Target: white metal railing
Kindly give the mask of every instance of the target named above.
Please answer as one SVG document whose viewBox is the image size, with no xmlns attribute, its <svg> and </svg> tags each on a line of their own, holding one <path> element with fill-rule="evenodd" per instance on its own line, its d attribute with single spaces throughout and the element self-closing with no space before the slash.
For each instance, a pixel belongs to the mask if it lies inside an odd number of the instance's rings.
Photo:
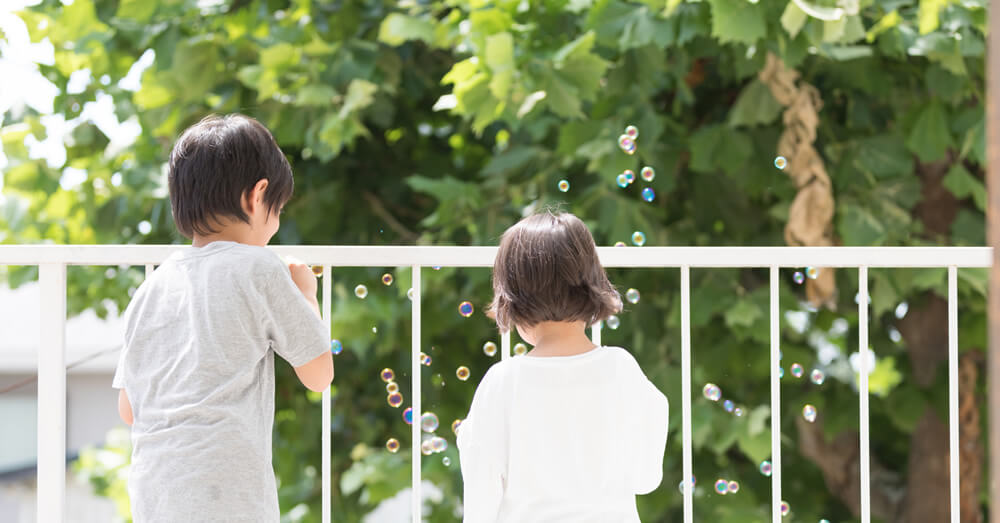
<svg viewBox="0 0 1000 523">
<path fill-rule="evenodd" d="M 950 503 L 952 523 L 959 523 L 957 268 L 990 267 L 993 250 L 985 247 L 603 247 L 598 249 L 602 264 L 609 268 L 680 268 L 682 360 L 682 445 L 684 482 L 692 476 L 690 294 L 690 268 L 770 268 L 770 281 L 772 488 L 772 522 L 781 522 L 781 476 L 779 354 L 780 348 L 779 269 L 795 267 L 858 267 L 859 350 L 861 358 L 859 390 L 861 523 L 870 523 L 870 473 L 868 383 L 868 267 L 946 267 L 948 271 L 948 332 L 950 464 Z M 41 294 L 41 333 L 38 364 L 38 522 L 62 521 L 65 513 L 65 426 L 66 412 L 65 367 L 66 265 L 146 265 L 147 275 L 173 252 L 192 247 L 179 245 L 136 246 L 70 245 L 0 246 L 0 265 L 38 265 Z M 332 267 L 413 267 L 411 376 L 420 376 L 421 268 L 433 266 L 492 267 L 496 247 L 273 246 L 273 251 L 282 256 L 293 256 L 310 265 L 323 265 L 322 316 L 330 324 Z M 419 379 L 412 379 L 412 519 L 416 523 L 421 520 L 421 388 Z M 322 396 L 323 433 L 322 438 L 322 521 L 331 522 L 330 394 L 328 389 Z M 684 523 L 693 522 L 692 488 L 684 488 Z M 502 359 L 510 358 L 510 334 L 501 338 Z M 600 343 L 601 324 L 592 327 L 593 341 Z"/>
</svg>

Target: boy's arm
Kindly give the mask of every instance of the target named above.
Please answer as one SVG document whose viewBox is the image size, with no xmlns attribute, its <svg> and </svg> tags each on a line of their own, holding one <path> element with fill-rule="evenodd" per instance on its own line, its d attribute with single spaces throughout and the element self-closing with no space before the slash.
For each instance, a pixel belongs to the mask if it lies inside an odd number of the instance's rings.
<svg viewBox="0 0 1000 523">
<path fill-rule="evenodd" d="M 134 423 L 133 414 L 129 399 L 124 388 L 119 389 L 118 409 L 121 419 L 128 425 L 130 426 Z"/>
<path fill-rule="evenodd" d="M 321 392 L 329 388 L 334 376 L 332 355 L 328 350 L 302 366 L 293 367 L 297 376 L 302 384 L 314 392 Z M 322 317 L 316 297 L 316 278 L 308 266 L 298 263 L 289 263 L 289 270 L 292 280 L 305 297 L 311 308 L 318 317 Z"/>
</svg>

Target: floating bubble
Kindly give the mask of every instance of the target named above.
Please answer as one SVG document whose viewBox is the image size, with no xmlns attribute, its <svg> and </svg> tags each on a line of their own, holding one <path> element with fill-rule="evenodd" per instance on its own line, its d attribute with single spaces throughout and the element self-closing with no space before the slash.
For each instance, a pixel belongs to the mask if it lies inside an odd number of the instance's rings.
<svg viewBox="0 0 1000 523">
<path fill-rule="evenodd" d="M 643 188 L 641 195 L 643 200 L 647 202 L 653 202 L 655 198 L 655 191 L 651 187 Z"/>
<path fill-rule="evenodd" d="M 736 417 L 742 417 L 744 414 L 744 409 L 740 407 L 735 407 L 733 413 Z"/>
<path fill-rule="evenodd" d="M 322 276 L 324 272 L 324 268 L 321 264 L 316 266 L 312 266 L 311 269 L 313 273 L 316 277 L 322 277 Z"/>
<path fill-rule="evenodd" d="M 391 394 L 399 392 L 399 386 L 397 383 L 393 382 L 389 382 L 386 386 L 387 393 Z"/>
<path fill-rule="evenodd" d="M 783 378 L 784 376 L 784 369 L 781 367 L 779 367 L 779 378 Z"/>
<path fill-rule="evenodd" d="M 721 495 L 724 495 L 728 493 L 728 482 L 724 479 L 719 478 L 714 485 L 715 492 Z"/>
<path fill-rule="evenodd" d="M 428 355 L 425 353 L 421 352 L 419 355 L 421 365 L 428 366 L 430 366 L 432 362 L 432 358 Z"/>
<path fill-rule="evenodd" d="M 783 516 L 787 516 L 790 511 L 790 506 L 786 501 L 782 500 L 780 504 L 780 509 L 782 517 Z"/>
<path fill-rule="evenodd" d="M 894 314 L 897 319 L 902 319 L 907 314 L 908 310 L 908 303 L 904 301 L 898 304 L 894 311 Z"/>
<path fill-rule="evenodd" d="M 450 466 L 451 462 L 450 458 L 446 456 L 442 459 L 443 466 Z"/>
<path fill-rule="evenodd" d="M 516 356 L 520 356 L 526 354 L 527 350 L 527 346 L 525 344 L 521 343 L 517 343 L 513 348 L 513 354 Z"/>
<path fill-rule="evenodd" d="M 624 188 L 628 186 L 629 182 L 627 176 L 624 174 L 619 174 L 616 179 L 616 182 L 619 187 Z"/>
<path fill-rule="evenodd" d="M 787 166 L 787 161 L 785 157 L 781 156 L 777 156 L 774 161 L 774 165 L 777 169 L 782 170 Z"/>
<path fill-rule="evenodd" d="M 726 399 L 723 403 L 723 407 L 727 412 L 731 413 L 734 411 L 735 407 L 734 403 L 730 400 Z"/>
<path fill-rule="evenodd" d="M 362 299 L 366 298 L 368 294 L 368 290 L 366 286 L 362 284 L 357 285 L 354 291 L 356 297 Z"/>
<path fill-rule="evenodd" d="M 413 420 L 413 411 L 412 407 L 408 407 L 403 411 L 402 415 L 405 423 L 412 426 Z"/>
<path fill-rule="evenodd" d="M 337 339 L 332 339 L 330 345 L 332 354 L 336 355 L 341 353 L 343 349 L 343 346 L 341 341 Z"/>
<path fill-rule="evenodd" d="M 431 439 L 425 439 L 421 444 L 421 453 L 424 455 L 430 455 L 434 452 L 433 449 L 433 444 Z"/>
<path fill-rule="evenodd" d="M 447 449 L 448 445 L 446 440 L 443 437 L 436 436 L 431 439 L 431 446 L 435 454 L 442 452 Z"/>
<path fill-rule="evenodd" d="M 389 452 L 394 453 L 398 452 L 399 448 L 400 448 L 400 444 L 398 440 L 394 438 L 389 438 L 386 443 L 386 447 Z"/>
<path fill-rule="evenodd" d="M 563 179 L 558 182 L 558 187 L 559 191 L 566 193 L 570 188 L 570 184 L 567 180 Z"/>
<path fill-rule="evenodd" d="M 736 493 L 738 492 L 740 487 L 738 482 L 733 480 L 728 482 L 727 488 L 729 493 Z"/>
<path fill-rule="evenodd" d="M 628 125 L 625 129 L 624 134 L 629 137 L 633 139 L 637 138 L 639 134 L 637 127 L 633 125 Z"/>
<path fill-rule="evenodd" d="M 770 477 L 772 473 L 772 465 L 770 461 L 764 459 L 759 466 L 760 473 L 766 477 Z"/>
<path fill-rule="evenodd" d="M 682 479 L 679 483 L 678 488 L 683 495 L 685 491 L 684 486 L 684 482 Z M 696 485 L 696 476 L 692 475 L 690 483 L 692 490 Z"/>
<path fill-rule="evenodd" d="M 808 278 L 814 280 L 818 278 L 820 272 L 818 268 L 814 267 L 808 267 L 805 269 L 805 273 Z"/>
<path fill-rule="evenodd" d="M 819 523 L 830 523 L 830 521 L 824 518 L 819 521 Z"/>
<path fill-rule="evenodd" d="M 630 169 L 624 169 L 623 174 L 626 178 L 628 184 L 632 184 L 635 180 L 636 177 L 634 172 Z"/>
<path fill-rule="evenodd" d="M 635 146 L 634 140 L 625 134 L 621 134 L 618 139 L 618 145 L 622 150 L 626 150 Z"/>
<path fill-rule="evenodd" d="M 615 315 L 610 315 L 605 321 L 605 322 L 609 329 L 616 330 L 620 325 L 620 319 Z"/>
<path fill-rule="evenodd" d="M 614 244 L 615 247 L 622 247 L 626 246 L 625 242 L 619 241 Z"/>
<path fill-rule="evenodd" d="M 456 376 L 460 381 L 465 381 L 469 378 L 470 374 L 470 370 L 465 366 L 459 366 L 456 371 Z"/>
<path fill-rule="evenodd" d="M 415 293 L 413 288 L 409 288 L 406 293 L 409 300 L 413 300 L 415 296 Z"/>
<path fill-rule="evenodd" d="M 455 419 L 451 425 L 451 428 L 453 432 L 456 436 L 458 435 L 458 431 L 463 421 L 463 420 L 459 419 Z"/>
<path fill-rule="evenodd" d="M 791 375 L 796 378 L 801 378 L 804 373 L 804 369 L 802 365 L 798 363 L 793 363 L 790 368 Z"/>
<path fill-rule="evenodd" d="M 622 150 L 627 154 L 630 155 L 634 154 L 637 148 L 635 143 L 633 141 L 630 146 Z"/>
<path fill-rule="evenodd" d="M 474 312 L 474 308 L 472 303 L 468 301 L 464 301 L 459 304 L 458 309 L 460 315 L 467 318 L 471 316 Z"/>
<path fill-rule="evenodd" d="M 389 286 L 393 283 L 394 279 L 394 278 L 391 273 L 386 273 L 382 275 L 381 280 L 384 285 Z"/>
<path fill-rule="evenodd" d="M 646 237 L 644 233 L 640 231 L 634 231 L 631 238 L 633 244 L 640 247 L 644 245 L 646 241 Z"/>
<path fill-rule="evenodd" d="M 822 370 L 818 369 L 813 369 L 810 374 L 810 378 L 813 383 L 817 385 L 822 385 L 825 380 L 825 374 Z"/>
<path fill-rule="evenodd" d="M 703 396 L 711 401 L 716 402 L 721 398 L 721 389 L 716 385 L 712 383 L 707 383 L 703 389 Z"/>
<path fill-rule="evenodd" d="M 380 376 L 383 381 L 387 383 L 393 381 L 395 377 L 394 371 L 390 368 L 385 368 L 381 371 Z"/>
<path fill-rule="evenodd" d="M 626 292 L 626 298 L 630 303 L 635 304 L 640 300 L 640 294 L 638 290 L 633 288 L 629 288 Z"/>
<path fill-rule="evenodd" d="M 803 408 L 802 414 L 805 420 L 811 423 L 815 421 L 817 416 L 817 412 L 814 406 L 806 404 Z"/>
<path fill-rule="evenodd" d="M 648 166 L 644 166 L 640 171 L 640 175 L 646 182 L 650 182 L 654 180 L 655 176 L 655 171 L 652 167 Z"/>
<path fill-rule="evenodd" d="M 437 429 L 439 425 L 439 421 L 437 416 L 432 412 L 427 412 L 422 415 L 421 420 L 421 426 L 422 430 L 429 433 L 433 432 Z"/>
<path fill-rule="evenodd" d="M 493 357 L 497 352 L 497 345 L 491 341 L 487 341 L 483 346 L 483 352 L 488 356 Z"/>
<path fill-rule="evenodd" d="M 403 401 L 403 396 L 397 392 L 396 393 L 392 393 L 388 395 L 387 400 L 388 403 L 391 407 L 396 408 L 400 407 Z"/>
<path fill-rule="evenodd" d="M 793 275 L 793 279 L 796 284 L 801 284 L 805 281 L 805 277 L 803 273 L 799 271 L 795 271 Z"/>
</svg>

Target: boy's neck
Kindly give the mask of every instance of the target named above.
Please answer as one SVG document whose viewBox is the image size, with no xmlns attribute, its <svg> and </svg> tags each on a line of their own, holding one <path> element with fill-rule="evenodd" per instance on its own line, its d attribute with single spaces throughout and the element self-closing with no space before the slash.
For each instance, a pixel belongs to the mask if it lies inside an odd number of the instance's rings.
<svg viewBox="0 0 1000 523">
<path fill-rule="evenodd" d="M 588 352 L 596 347 L 586 334 L 586 326 L 584 322 L 543 322 L 536 325 L 532 328 L 532 334 L 534 338 L 534 347 L 528 355 L 535 357 L 548 357 L 571 356 Z"/>
<path fill-rule="evenodd" d="M 237 224 L 233 223 L 223 227 L 219 232 L 213 234 L 205 235 L 194 234 L 192 240 L 192 247 L 203 247 L 215 241 L 227 241 L 251 245 L 257 245 L 254 239 L 249 226 L 241 223 Z"/>
</svg>

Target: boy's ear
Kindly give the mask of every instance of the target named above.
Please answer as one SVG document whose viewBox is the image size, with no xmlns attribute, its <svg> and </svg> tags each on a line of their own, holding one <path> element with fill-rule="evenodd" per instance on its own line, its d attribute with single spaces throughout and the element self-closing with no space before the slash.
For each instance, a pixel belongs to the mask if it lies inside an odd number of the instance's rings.
<svg viewBox="0 0 1000 523">
<path fill-rule="evenodd" d="M 263 178 L 255 184 L 255 186 L 243 195 L 243 201 L 246 211 L 252 213 L 257 205 L 262 205 L 265 192 L 269 182 L 266 178 Z"/>
</svg>

